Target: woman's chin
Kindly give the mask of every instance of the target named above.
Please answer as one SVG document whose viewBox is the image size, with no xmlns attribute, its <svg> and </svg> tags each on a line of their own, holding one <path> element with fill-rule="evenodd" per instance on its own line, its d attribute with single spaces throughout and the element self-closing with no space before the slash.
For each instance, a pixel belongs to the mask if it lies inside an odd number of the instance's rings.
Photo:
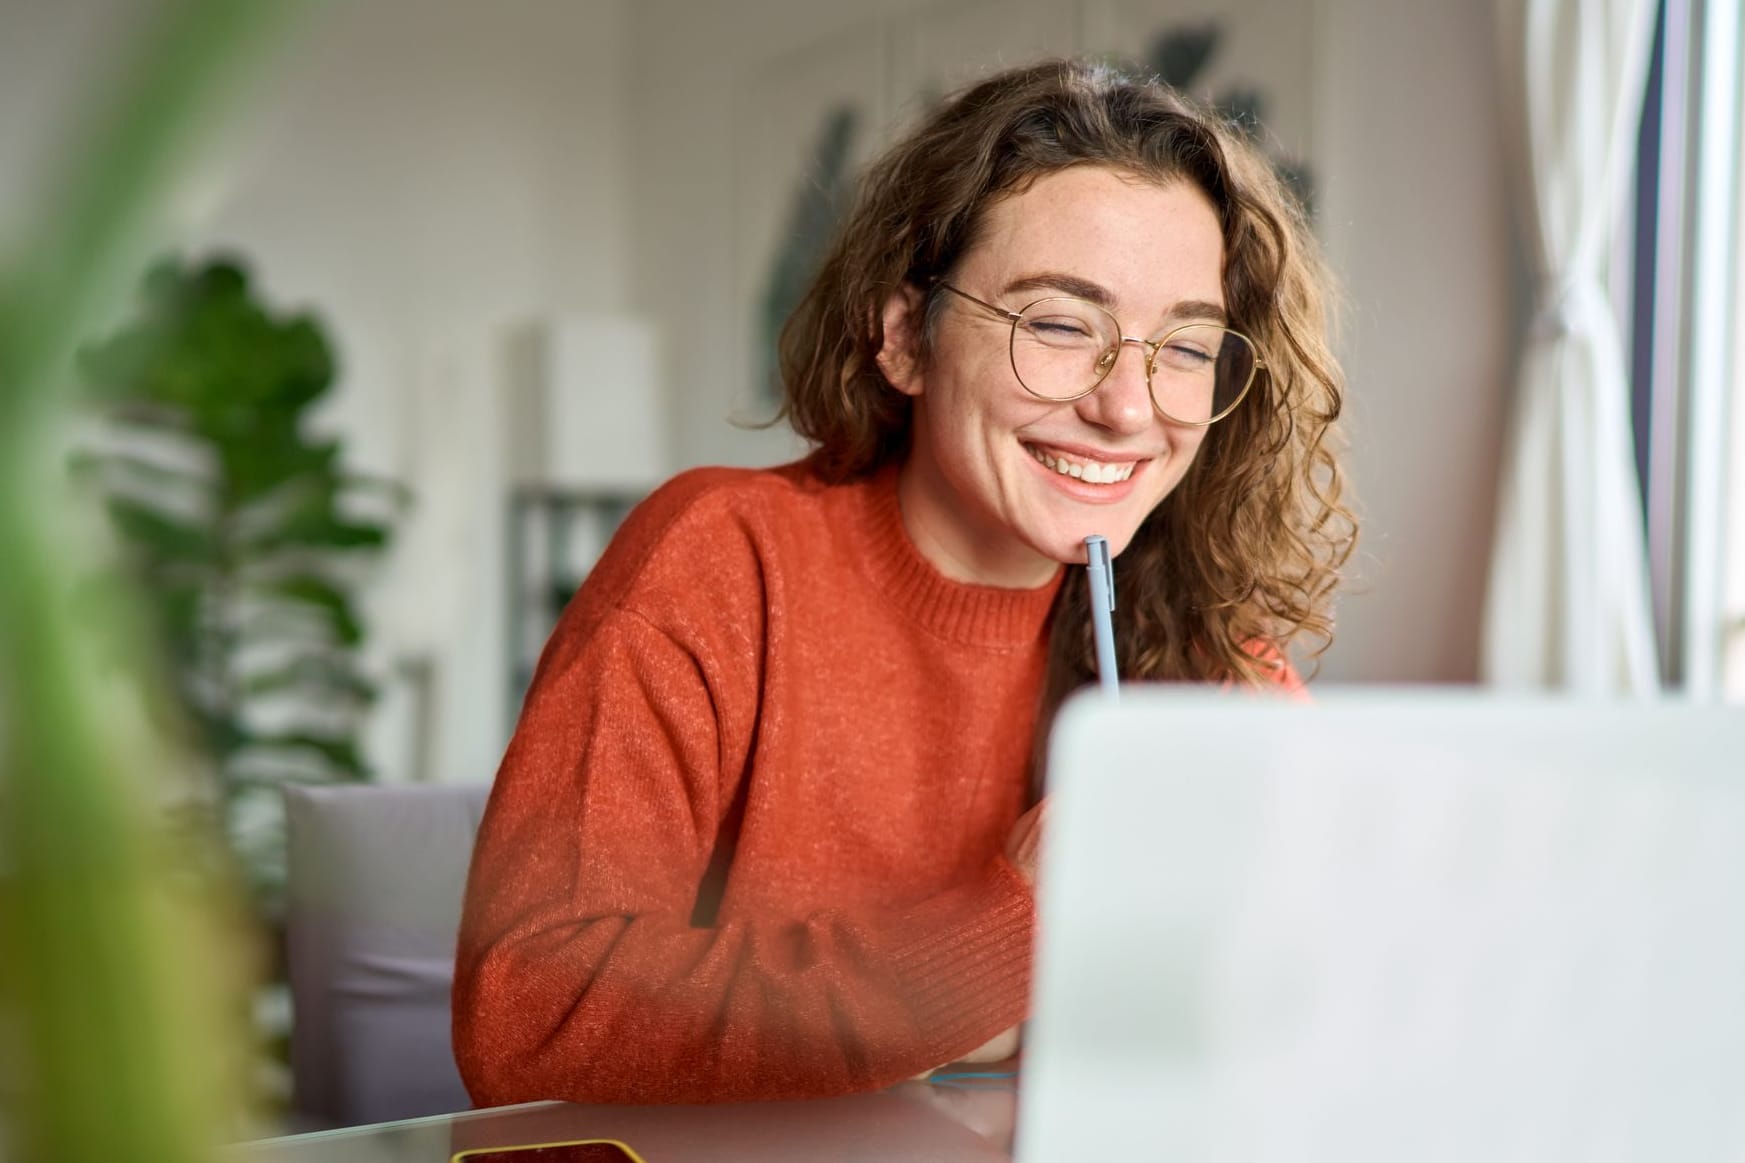
<svg viewBox="0 0 1745 1163">
<path fill-rule="evenodd" d="M 1068 565 L 1082 565 L 1086 563 L 1085 539 L 1090 536 L 1102 536 L 1108 541 L 1111 556 L 1118 556 L 1132 540 L 1135 530 L 1127 527 L 1124 523 L 1118 528 L 1094 528 L 1087 525 L 1082 530 L 1074 529 L 1060 532 L 1035 545 L 1039 552 L 1054 561 Z"/>
</svg>

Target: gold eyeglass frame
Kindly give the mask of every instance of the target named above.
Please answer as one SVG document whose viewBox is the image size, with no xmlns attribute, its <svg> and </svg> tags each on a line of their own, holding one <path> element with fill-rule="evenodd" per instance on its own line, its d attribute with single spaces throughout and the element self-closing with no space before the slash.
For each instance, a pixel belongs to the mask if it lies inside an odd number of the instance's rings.
<svg viewBox="0 0 1745 1163">
<path fill-rule="evenodd" d="M 1088 306 L 1104 314 L 1110 321 L 1121 345 L 1132 343 L 1146 351 L 1147 390 L 1154 410 L 1168 422 L 1183 427 L 1207 427 L 1230 415 L 1249 394 L 1259 373 L 1268 369 L 1258 345 L 1246 334 L 1213 322 L 1189 323 L 1172 329 L 1157 341 L 1125 335 L 1113 313 L 1100 305 L 1076 296 L 1047 296 L 1028 303 L 1017 313 L 979 298 L 941 279 L 936 285 L 1010 322 L 1011 329 L 1008 347 L 1009 360 L 1015 377 L 1026 393 L 1037 399 L 1054 403 L 1073 402 L 1093 394 L 1112 373 L 1118 358 L 1107 359 L 1107 365 L 1089 387 L 1075 395 L 1060 397 L 1043 395 L 1026 384 L 1016 366 L 1016 332 L 1018 324 L 1032 308 L 1047 302 L 1069 302 Z M 1207 419 L 1198 421 L 1181 420 L 1164 410 L 1159 403 L 1153 387 L 1153 375 L 1158 354 L 1174 335 L 1194 327 L 1214 327 L 1234 335 L 1246 342 L 1253 354 L 1254 364 L 1242 389 L 1224 409 Z"/>
</svg>

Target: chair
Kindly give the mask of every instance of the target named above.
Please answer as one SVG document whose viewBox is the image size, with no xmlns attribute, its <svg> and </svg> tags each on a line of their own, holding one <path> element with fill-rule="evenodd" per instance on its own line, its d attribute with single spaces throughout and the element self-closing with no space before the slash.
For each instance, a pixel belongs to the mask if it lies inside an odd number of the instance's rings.
<svg viewBox="0 0 1745 1163">
<path fill-rule="evenodd" d="M 288 854 L 286 941 L 292 1008 L 292 1117 L 300 1124 L 336 1126 L 372 1123 L 465 1109 L 471 1105 L 455 1066 L 449 1032 L 454 949 L 470 856 L 489 786 L 288 786 L 285 787 Z"/>
</svg>

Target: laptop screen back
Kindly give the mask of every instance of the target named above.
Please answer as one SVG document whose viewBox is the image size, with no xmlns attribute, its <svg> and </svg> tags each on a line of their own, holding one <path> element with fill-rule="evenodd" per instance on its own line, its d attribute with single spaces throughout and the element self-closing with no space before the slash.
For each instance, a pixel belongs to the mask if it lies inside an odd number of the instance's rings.
<svg viewBox="0 0 1745 1163">
<path fill-rule="evenodd" d="M 1043 861 L 1036 1007 L 1027 1034 L 1018 1157 L 1220 1160 L 1745 1159 L 1745 711 L 1491 700 L 1470 694 L 1346 692 L 1310 704 L 1136 687 L 1118 705 L 1087 697 L 1063 711 L 1051 744 L 1050 787 L 1055 799 Z"/>
</svg>

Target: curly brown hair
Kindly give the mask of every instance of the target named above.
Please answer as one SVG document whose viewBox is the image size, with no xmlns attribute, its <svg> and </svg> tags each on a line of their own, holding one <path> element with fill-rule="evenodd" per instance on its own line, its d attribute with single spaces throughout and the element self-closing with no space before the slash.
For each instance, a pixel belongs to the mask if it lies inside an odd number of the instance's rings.
<svg viewBox="0 0 1745 1163">
<path fill-rule="evenodd" d="M 1209 198 L 1221 221 L 1225 256 L 1223 287 L 1231 327 L 1254 339 L 1269 368 L 1236 412 L 1211 427 L 1187 476 L 1142 523 L 1117 570 L 1120 669 L 1127 678 L 1262 682 L 1281 665 L 1285 650 L 1305 632 L 1324 650 L 1332 635 L 1331 596 L 1356 537 L 1356 520 L 1343 503 L 1336 423 L 1342 404 L 1342 376 L 1328 344 L 1330 281 L 1299 205 L 1246 135 L 1160 82 L 1137 78 L 1100 64 L 1057 59 L 1003 72 L 957 93 L 876 162 L 812 286 L 782 331 L 778 352 L 785 400 L 780 415 L 816 446 L 813 463 L 828 480 L 848 479 L 904 457 L 910 436 L 911 400 L 888 385 L 875 360 L 884 342 L 881 307 L 906 284 L 927 293 L 921 358 L 942 302 L 939 285 L 972 248 L 990 206 L 1050 173 L 1081 165 L 1112 167 L 1161 184 L 1189 181 Z M 1053 612 L 1044 713 L 1094 674 L 1086 588 L 1064 585 Z"/>
</svg>

